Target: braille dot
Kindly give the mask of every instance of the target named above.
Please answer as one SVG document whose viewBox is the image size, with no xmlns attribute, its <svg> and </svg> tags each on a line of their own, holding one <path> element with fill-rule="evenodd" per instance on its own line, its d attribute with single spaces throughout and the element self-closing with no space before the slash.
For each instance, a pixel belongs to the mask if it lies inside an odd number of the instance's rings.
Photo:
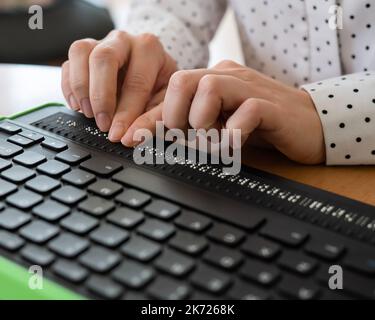
<svg viewBox="0 0 375 320">
<path fill-rule="evenodd" d="M 333 149 L 336 148 L 336 144 L 335 143 L 331 143 L 330 147 Z"/>
<path fill-rule="evenodd" d="M 370 3 L 367 3 L 366 6 L 366 8 L 370 8 L 371 7 Z"/>
<path fill-rule="evenodd" d="M 351 155 L 347 154 L 349 155 L 347 155 L 344 157 L 348 160 L 351 159 Z"/>
<path fill-rule="evenodd" d="M 367 118 L 366 116 L 365 121 L 367 123 L 371 122 L 371 120 L 368 116 Z"/>
<path fill-rule="evenodd" d="M 353 105 L 352 104 L 348 104 L 347 107 L 348 109 L 352 109 L 353 107 Z"/>
<path fill-rule="evenodd" d="M 358 143 L 362 142 L 362 140 L 359 136 L 358 138 L 357 136 L 356 141 Z"/>
<path fill-rule="evenodd" d="M 339 127 L 341 128 L 345 128 L 345 124 L 344 123 L 340 123 Z"/>
<path fill-rule="evenodd" d="M 371 154 L 374 155 L 375 155 L 375 150 L 372 150 Z"/>
<path fill-rule="evenodd" d="M 353 92 L 358 93 L 359 91 L 359 89 L 354 89 Z"/>
<path fill-rule="evenodd" d="M 335 95 L 331 94 L 328 96 L 330 99 L 334 98 L 334 96 Z"/>
<path fill-rule="evenodd" d="M 322 113 L 325 115 L 329 114 L 328 113 L 328 111 L 326 110 L 322 110 Z"/>
<path fill-rule="evenodd" d="M 374 99 L 372 101 L 375 105 L 375 99 Z"/>
</svg>

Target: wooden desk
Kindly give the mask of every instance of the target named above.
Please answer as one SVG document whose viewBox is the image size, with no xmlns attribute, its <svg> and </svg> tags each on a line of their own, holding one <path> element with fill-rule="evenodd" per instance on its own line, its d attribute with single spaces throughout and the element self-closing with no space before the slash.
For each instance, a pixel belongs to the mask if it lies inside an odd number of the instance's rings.
<svg viewBox="0 0 375 320">
<path fill-rule="evenodd" d="M 368 166 L 344 167 L 306 166 L 300 165 L 290 161 L 276 151 L 253 149 L 248 149 L 243 154 L 244 162 L 248 165 L 266 171 L 300 182 L 330 191 L 345 196 L 374 205 L 375 205 L 375 167 Z M 52 67 L 0 65 L 0 115 L 5 114 L 12 114 L 37 105 L 52 101 L 57 102 L 65 102 L 60 87 L 60 69 Z"/>
</svg>

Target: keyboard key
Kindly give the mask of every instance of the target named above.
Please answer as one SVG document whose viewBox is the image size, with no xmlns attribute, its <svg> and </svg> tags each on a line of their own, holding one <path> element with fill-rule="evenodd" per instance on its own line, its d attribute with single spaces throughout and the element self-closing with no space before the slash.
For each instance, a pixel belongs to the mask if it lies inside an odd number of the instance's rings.
<svg viewBox="0 0 375 320">
<path fill-rule="evenodd" d="M 115 267 L 120 261 L 120 256 L 115 252 L 110 251 L 99 247 L 91 247 L 88 251 L 80 256 L 79 262 L 88 268 L 96 272 L 103 273 L 109 271 Z"/>
<path fill-rule="evenodd" d="M 106 198 L 110 198 L 117 194 L 123 190 L 122 186 L 116 183 L 109 180 L 100 180 L 90 185 L 88 188 L 89 191 L 95 194 Z"/>
<path fill-rule="evenodd" d="M 96 177 L 92 174 L 79 169 L 75 169 L 62 176 L 62 181 L 66 182 L 75 186 L 81 188 L 95 181 Z"/>
<path fill-rule="evenodd" d="M 241 267 L 240 272 L 241 276 L 247 279 L 254 281 L 259 284 L 267 286 L 272 284 L 276 282 L 280 276 L 279 270 L 273 266 L 260 262 L 253 260 L 247 260 L 245 264 Z"/>
<path fill-rule="evenodd" d="M 344 265 L 345 265 L 351 269 L 371 276 L 375 276 L 375 254 L 373 250 L 372 251 L 368 250 L 367 252 L 365 251 L 359 250 L 357 251 L 352 251 L 348 253 L 344 260 Z"/>
<path fill-rule="evenodd" d="M 151 260 L 157 256 L 161 251 L 161 247 L 155 243 L 138 236 L 132 236 L 121 248 L 122 253 L 132 258 L 143 262 L 147 262 Z"/>
<path fill-rule="evenodd" d="M 22 148 L 14 144 L 3 141 L 1 141 L 0 144 L 0 157 L 9 158 L 14 156 L 22 152 L 23 150 Z"/>
<path fill-rule="evenodd" d="M 87 215 L 80 213 L 74 213 L 64 218 L 60 223 L 60 225 L 68 230 L 77 234 L 85 234 L 92 230 L 93 229 L 98 226 L 99 222 L 95 219 Z"/>
<path fill-rule="evenodd" d="M 77 147 L 71 147 L 69 149 L 59 153 L 55 156 L 55 159 L 58 160 L 62 161 L 70 165 L 74 166 L 89 158 L 90 158 L 90 154 L 87 152 Z"/>
<path fill-rule="evenodd" d="M 319 289 L 318 286 L 303 279 L 295 278 L 296 277 L 286 276 L 281 282 L 279 286 L 279 291 L 284 295 L 293 299 L 308 300 L 316 299 L 319 293 Z"/>
<path fill-rule="evenodd" d="M 118 267 L 112 272 L 112 275 L 115 280 L 131 288 L 135 289 L 139 289 L 143 287 L 153 279 L 156 273 L 151 268 L 147 267 L 142 264 L 136 262 L 130 261 L 125 261 Z"/>
<path fill-rule="evenodd" d="M 308 233 L 305 231 L 287 224 L 280 225 L 279 223 L 269 223 L 261 230 L 261 234 L 272 239 L 289 246 L 295 247 L 301 245 L 308 237 Z"/>
<path fill-rule="evenodd" d="M 309 242 L 306 246 L 306 251 L 311 254 L 323 259 L 331 261 L 335 261 L 336 260 L 344 253 L 345 249 L 343 245 L 329 241 L 318 240 L 314 240 Z"/>
<path fill-rule="evenodd" d="M 28 130 L 23 130 L 18 134 L 29 139 L 35 142 L 36 143 L 38 143 L 44 140 L 44 138 L 41 134 Z"/>
<path fill-rule="evenodd" d="M 50 194 L 53 199 L 68 205 L 72 205 L 82 200 L 86 197 L 86 192 L 83 190 L 78 189 L 75 187 L 69 186 L 65 186 Z"/>
<path fill-rule="evenodd" d="M 236 268 L 243 262 L 243 258 L 241 254 L 237 252 L 232 249 L 230 249 L 212 244 L 208 250 L 205 253 L 203 257 L 204 260 L 209 263 L 227 270 L 232 270 Z"/>
<path fill-rule="evenodd" d="M 180 211 L 180 207 L 177 206 L 171 203 L 161 200 L 156 200 L 144 208 L 144 211 L 149 214 L 155 217 L 166 220 L 174 218 Z"/>
<path fill-rule="evenodd" d="M 201 232 L 207 229 L 212 223 L 212 221 L 208 218 L 202 215 L 200 215 L 191 211 L 184 211 L 175 219 L 175 224 L 182 228 L 184 228 L 194 232 Z"/>
<path fill-rule="evenodd" d="M 191 280 L 194 285 L 202 289 L 210 292 L 216 294 L 223 293 L 230 285 L 232 281 L 229 275 L 225 273 L 218 271 L 215 269 L 205 265 L 200 265 L 191 277 Z"/>
<path fill-rule="evenodd" d="M 46 157 L 44 155 L 34 152 L 31 151 L 27 151 L 17 156 L 13 159 L 14 162 L 28 167 L 32 167 L 37 165 L 45 161 L 46 161 Z"/>
<path fill-rule="evenodd" d="M 21 238 L 14 234 L 3 230 L 0 230 L 0 247 L 10 251 L 15 251 L 19 249 L 24 245 L 25 241 Z"/>
<path fill-rule="evenodd" d="M 242 282 L 236 282 L 230 290 L 229 289 L 228 295 L 230 299 L 239 300 L 266 300 L 270 299 L 270 294 L 266 291 L 264 290 L 249 284 Z"/>
<path fill-rule="evenodd" d="M 122 295 L 123 291 L 122 287 L 106 277 L 105 277 L 94 276 L 90 277 L 86 284 L 86 285 L 90 291 L 102 298 L 106 299 L 110 299 L 110 300 L 119 298 Z"/>
<path fill-rule="evenodd" d="M 42 143 L 41 145 L 44 147 L 53 151 L 60 152 L 66 149 L 67 149 L 67 145 L 64 143 L 60 141 L 51 139 L 52 138 L 46 138 Z"/>
<path fill-rule="evenodd" d="M 125 228 L 130 229 L 134 227 L 144 221 L 144 214 L 140 212 L 135 211 L 131 209 L 125 208 L 119 208 L 114 211 L 114 212 L 107 216 L 107 220 L 112 223 Z"/>
<path fill-rule="evenodd" d="M 26 239 L 33 242 L 41 244 L 46 242 L 56 236 L 59 232 L 59 228 L 58 228 L 51 224 L 41 221 L 34 221 L 20 229 L 20 235 Z"/>
<path fill-rule="evenodd" d="M 40 172 L 45 174 L 49 176 L 56 177 L 61 175 L 69 171 L 70 169 L 71 168 L 67 165 L 61 162 L 54 160 L 50 160 L 38 166 L 37 169 Z"/>
<path fill-rule="evenodd" d="M 266 260 L 272 259 L 276 256 L 281 252 L 280 246 L 274 243 L 259 237 L 255 236 L 254 237 L 250 237 L 245 241 L 241 247 L 241 250 L 247 254 Z"/>
<path fill-rule="evenodd" d="M 8 161 L 0 158 L 0 171 L 2 171 L 9 168 L 12 165 L 11 162 Z"/>
<path fill-rule="evenodd" d="M 12 231 L 16 229 L 29 222 L 31 219 L 30 215 L 24 213 L 20 211 L 15 209 L 10 208 L 3 211 L 0 215 L 0 227 Z"/>
<path fill-rule="evenodd" d="M 137 230 L 139 233 L 154 240 L 159 241 L 163 241 L 165 240 L 174 234 L 175 230 L 174 226 L 154 219 L 147 219 Z"/>
<path fill-rule="evenodd" d="M 169 249 L 164 249 L 161 255 L 157 258 L 155 262 L 155 266 L 160 270 L 169 274 L 173 276 L 180 277 L 185 275 L 193 269 L 195 265 L 194 260 L 191 259 L 181 254 L 176 252 Z"/>
<path fill-rule="evenodd" d="M 4 178 L 14 183 L 19 184 L 23 183 L 32 178 L 36 175 L 34 171 L 24 167 L 20 166 L 14 166 L 2 172 L 1 175 Z"/>
<path fill-rule="evenodd" d="M 29 209 L 43 201 L 43 197 L 33 192 L 23 189 L 11 195 L 6 198 L 7 203 L 12 205 L 13 206 L 24 210 Z"/>
<path fill-rule="evenodd" d="M 227 245 L 234 246 L 238 244 L 244 239 L 245 235 L 245 233 L 240 230 L 226 225 L 220 224 L 216 224 L 209 230 L 207 234 L 209 238 L 224 244 Z"/>
<path fill-rule="evenodd" d="M 208 243 L 206 239 L 197 235 L 182 231 L 178 231 L 175 236 L 170 240 L 169 245 L 174 248 L 183 252 L 190 255 L 198 255 L 208 247 Z"/>
<path fill-rule="evenodd" d="M 161 300 L 182 300 L 187 299 L 190 294 L 190 290 L 188 286 L 182 283 L 172 279 L 163 276 L 159 276 L 148 288 L 147 292 L 151 298 Z"/>
<path fill-rule="evenodd" d="M 14 184 L 6 181 L 2 179 L 0 179 L 0 198 L 3 197 L 4 197 L 17 190 L 17 186 Z"/>
<path fill-rule="evenodd" d="M 93 231 L 90 235 L 90 239 L 104 246 L 111 247 L 117 247 L 129 238 L 129 233 L 116 227 L 106 224 L 102 224 L 100 227 Z"/>
<path fill-rule="evenodd" d="M 115 204 L 112 202 L 99 197 L 93 196 L 80 203 L 78 207 L 81 210 L 92 215 L 99 217 L 104 215 L 111 211 L 115 208 Z"/>
<path fill-rule="evenodd" d="M 60 259 L 52 267 L 52 269 L 54 273 L 68 281 L 75 283 L 80 283 L 84 281 L 88 276 L 88 271 L 76 263 Z"/>
<path fill-rule="evenodd" d="M 52 222 L 56 221 L 65 216 L 70 212 L 70 209 L 66 206 L 52 200 L 46 200 L 46 201 L 39 205 L 33 208 L 32 213 L 44 219 Z"/>
<path fill-rule="evenodd" d="M 136 209 L 141 207 L 147 203 L 151 200 L 151 197 L 148 195 L 139 191 L 132 189 L 128 189 L 123 192 L 116 197 L 116 201 L 120 202 L 120 203 L 129 207 L 134 208 Z"/>
<path fill-rule="evenodd" d="M 51 192 L 61 186 L 61 184 L 59 181 L 44 175 L 39 175 L 26 183 L 26 187 L 34 191 L 42 194 L 46 194 Z"/>
<path fill-rule="evenodd" d="M 122 169 L 122 164 L 114 161 L 112 161 L 102 157 L 95 157 L 84 162 L 79 166 L 84 169 L 94 173 L 101 176 L 108 177 L 112 175 L 116 172 Z"/>
<path fill-rule="evenodd" d="M 34 264 L 42 266 L 46 266 L 50 264 L 54 261 L 55 257 L 52 253 L 45 249 L 34 245 L 28 244 L 21 251 L 21 256 L 25 259 Z"/>
<path fill-rule="evenodd" d="M 73 258 L 77 256 L 89 247 L 89 241 L 86 240 L 71 234 L 66 233 L 60 235 L 48 244 L 49 249 L 62 256 L 68 258 Z"/>
<path fill-rule="evenodd" d="M 35 142 L 32 140 L 17 134 L 8 138 L 7 141 L 15 144 L 22 147 L 27 147 L 33 145 Z"/>
<path fill-rule="evenodd" d="M 317 265 L 316 261 L 311 258 L 306 256 L 303 254 L 296 252 L 287 252 L 285 250 L 278 261 L 279 265 L 286 269 L 301 275 L 306 275 L 310 274 L 316 269 Z"/>
<path fill-rule="evenodd" d="M 4 122 L 0 123 L 0 131 L 4 132 L 8 134 L 16 134 L 22 131 L 23 130 L 19 127 L 9 122 Z"/>
</svg>

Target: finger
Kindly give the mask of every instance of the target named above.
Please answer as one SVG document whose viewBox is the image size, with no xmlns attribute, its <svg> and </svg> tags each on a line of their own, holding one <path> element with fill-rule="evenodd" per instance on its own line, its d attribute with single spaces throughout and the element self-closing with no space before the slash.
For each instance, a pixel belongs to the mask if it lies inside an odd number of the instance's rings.
<svg viewBox="0 0 375 320">
<path fill-rule="evenodd" d="M 71 109 L 75 110 L 76 111 L 80 109 L 79 105 L 74 96 L 72 90 L 70 86 L 69 75 L 69 61 L 66 61 L 62 66 L 62 71 L 61 76 L 62 74 L 61 83 L 61 88 L 64 96 Z"/>
<path fill-rule="evenodd" d="M 238 148 L 244 144 L 252 132 L 256 130 L 265 131 L 269 133 L 268 137 L 270 138 L 270 142 L 277 147 L 278 143 L 277 138 L 277 132 L 279 132 L 282 126 L 284 119 L 281 113 L 281 109 L 276 105 L 268 101 L 261 99 L 250 98 L 245 101 L 227 121 L 225 127 L 231 131 L 231 138 L 233 147 Z M 233 132 L 234 129 L 239 129 L 241 132 L 240 136 L 241 140 L 234 139 Z"/>
<path fill-rule="evenodd" d="M 85 115 L 86 116 L 92 118 L 93 114 L 89 99 L 89 58 L 90 54 L 94 48 L 97 44 L 97 41 L 93 39 L 82 39 L 74 42 L 71 46 L 69 50 L 69 77 L 70 87 L 74 96 L 75 101 L 76 101 Z"/>
<path fill-rule="evenodd" d="M 212 128 L 217 128 L 220 124 L 218 121 L 223 112 L 231 112 L 236 109 L 249 97 L 256 94 L 255 90 L 251 90 L 246 82 L 235 77 L 226 75 L 207 74 L 200 79 L 197 90 L 190 108 L 189 118 L 189 122 L 192 127 L 196 129 L 202 128 L 208 130 Z"/>
<path fill-rule="evenodd" d="M 90 76 L 89 83 L 89 88 L 90 100 L 97 124 L 101 131 L 106 132 L 109 130 L 116 107 L 117 83 L 119 69 L 121 69 L 127 61 L 130 52 L 131 40 L 130 36 L 123 32 L 116 31 L 110 33 L 102 42 L 95 47 L 90 56 L 89 61 L 89 70 Z"/>
<path fill-rule="evenodd" d="M 162 120 L 162 113 L 163 105 L 162 103 L 147 112 L 138 117 L 129 128 L 124 136 L 121 141 L 124 145 L 129 147 L 134 146 L 140 143 L 142 141 L 137 141 L 134 139 L 136 130 L 149 130 L 154 136 L 156 131 L 156 122 Z"/>
<path fill-rule="evenodd" d="M 127 71 L 119 101 L 110 132 L 109 137 L 110 141 L 119 141 L 129 127 L 144 111 L 154 88 L 158 77 L 159 72 L 162 68 L 165 61 L 164 51 L 156 36 L 146 34 L 138 37 L 133 43 L 131 55 Z"/>
<path fill-rule="evenodd" d="M 207 69 L 197 69 L 199 70 L 183 71 L 176 72 L 171 78 L 168 87 L 164 103 L 163 114 L 163 120 L 167 128 L 172 128 L 187 129 L 189 124 L 189 114 L 191 105 L 198 87 L 199 83 L 203 77 L 210 75 L 236 76 L 235 72 L 229 70 Z M 257 96 L 257 86 L 251 89 L 249 87 L 242 93 L 247 93 L 247 98 L 251 96 Z"/>
</svg>

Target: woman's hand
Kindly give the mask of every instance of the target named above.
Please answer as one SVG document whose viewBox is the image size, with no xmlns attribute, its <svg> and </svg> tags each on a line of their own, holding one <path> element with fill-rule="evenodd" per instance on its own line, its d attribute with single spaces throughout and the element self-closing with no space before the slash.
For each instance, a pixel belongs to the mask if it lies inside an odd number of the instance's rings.
<svg viewBox="0 0 375 320">
<path fill-rule="evenodd" d="M 64 95 L 71 108 L 75 110 L 80 110 L 88 117 L 95 117 L 98 127 L 105 132 L 109 131 L 109 139 L 114 142 L 119 142 L 133 121 L 146 111 L 150 109 L 164 98 L 165 89 L 172 74 L 177 70 L 175 61 L 166 52 L 156 36 L 149 34 L 145 34 L 138 36 L 133 36 L 121 31 L 113 31 L 102 41 L 87 39 L 77 41 L 72 44 L 69 51 L 69 60 L 63 64 L 62 79 L 62 87 Z"/>
<path fill-rule="evenodd" d="M 241 129 L 242 133 L 242 144 L 254 136 L 272 145 L 291 159 L 306 164 L 317 164 L 325 161 L 325 147 L 322 126 L 313 102 L 307 92 L 285 85 L 249 68 L 247 68 L 230 61 L 225 61 L 210 69 L 206 69 L 176 72 L 171 78 L 167 90 L 164 103 L 140 116 L 130 128 L 122 141 L 126 145 L 133 145 L 132 137 L 135 131 L 140 128 L 154 129 L 155 121 L 163 119 L 165 126 L 169 128 L 187 129 L 187 127 L 209 129 L 214 128 Z"/>
</svg>

